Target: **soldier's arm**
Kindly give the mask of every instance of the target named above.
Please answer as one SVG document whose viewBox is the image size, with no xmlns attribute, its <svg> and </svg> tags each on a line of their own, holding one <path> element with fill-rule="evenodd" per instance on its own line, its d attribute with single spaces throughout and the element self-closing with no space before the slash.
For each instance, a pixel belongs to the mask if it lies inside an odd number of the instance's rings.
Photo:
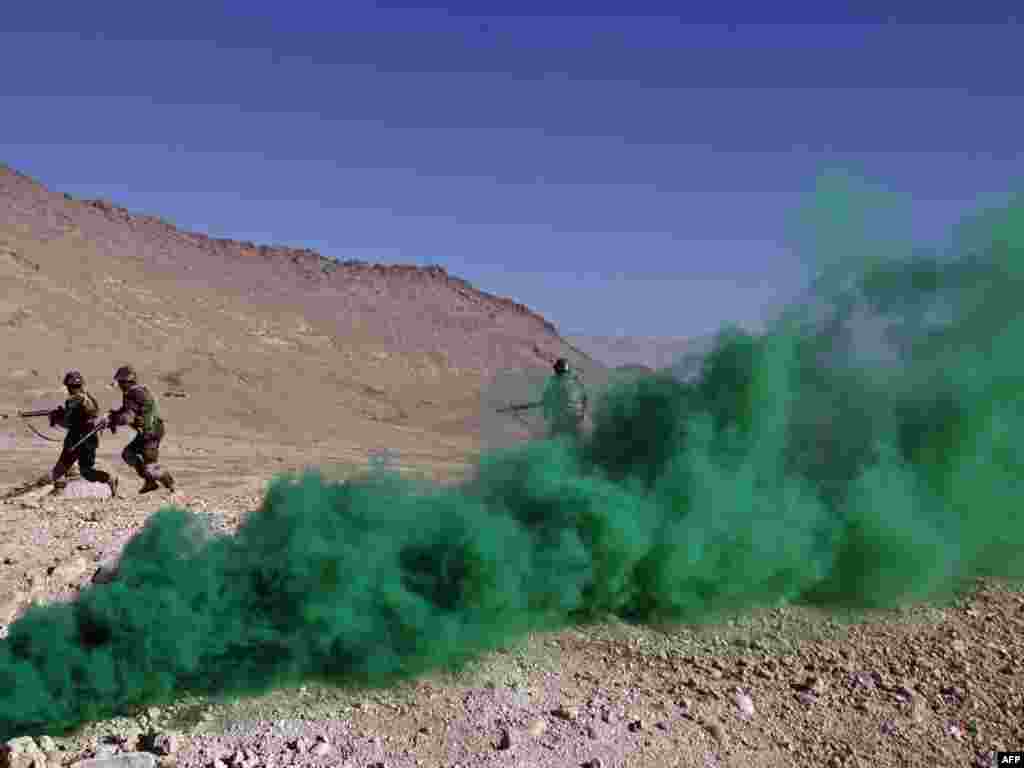
<svg viewBox="0 0 1024 768">
<path fill-rule="evenodd" d="M 133 400 L 129 393 L 124 395 L 122 406 L 120 408 L 110 411 L 107 418 L 108 423 L 115 426 L 127 425 L 132 419 L 134 409 L 133 406 Z"/>
<path fill-rule="evenodd" d="M 67 428 L 67 409 L 65 405 L 62 405 L 50 412 L 49 421 L 51 427 L 58 427 Z"/>
</svg>

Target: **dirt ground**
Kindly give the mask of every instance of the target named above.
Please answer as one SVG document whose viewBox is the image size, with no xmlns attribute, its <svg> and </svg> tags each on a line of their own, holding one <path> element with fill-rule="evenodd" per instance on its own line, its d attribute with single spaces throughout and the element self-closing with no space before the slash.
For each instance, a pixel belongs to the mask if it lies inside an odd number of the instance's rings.
<svg viewBox="0 0 1024 768">
<path fill-rule="evenodd" d="M 182 699 L 178 704 L 87 726 L 74 736 L 46 741 L 48 766 L 68 766 L 91 757 L 154 752 L 156 764 L 185 766 L 304 766 L 482 768 L 493 766 L 702 766 L 989 766 L 992 750 L 1024 747 L 1024 592 L 1004 585 L 984 582 L 973 597 L 945 606 L 921 606 L 870 616 L 828 617 L 804 609 L 773 608 L 706 627 L 634 627 L 614 621 L 528 638 L 481 660 L 460 676 L 434 675 L 385 691 L 343 691 L 314 685 L 243 700 Z M 52 496 L 46 488 L 0 504 L 7 534 L 0 547 L 0 632 L 31 601 L 69 600 L 110 562 L 151 514 L 170 501 L 208 515 L 215 528 L 231 531 L 259 503 L 268 478 L 319 463 L 340 475 L 364 464 L 366 458 L 350 454 L 344 462 L 342 447 L 320 446 L 316 454 L 278 445 L 255 455 L 247 444 L 209 438 L 169 439 L 164 461 L 177 475 L 179 492 L 136 496 L 135 479 L 117 459 L 120 442 L 107 436 L 98 460 L 119 470 L 124 499 L 81 498 Z M 0 490 L 41 473 L 54 459 L 50 446 L 7 432 Z M 404 457 L 404 469 L 438 479 L 457 476 L 458 467 L 449 457 Z"/>
</svg>

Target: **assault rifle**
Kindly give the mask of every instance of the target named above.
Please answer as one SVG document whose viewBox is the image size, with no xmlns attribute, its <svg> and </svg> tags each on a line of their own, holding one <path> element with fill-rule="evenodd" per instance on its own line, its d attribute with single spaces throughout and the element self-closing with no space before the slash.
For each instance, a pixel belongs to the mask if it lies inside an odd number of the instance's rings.
<svg viewBox="0 0 1024 768">
<path fill-rule="evenodd" d="M 53 409 L 48 409 L 32 411 L 19 411 L 17 416 L 24 418 L 28 418 L 48 416 L 60 409 L 58 408 L 51 408 Z"/>
<path fill-rule="evenodd" d="M 110 422 L 109 418 L 104 417 L 100 419 L 98 425 L 68 450 L 72 452 L 76 449 L 92 436 L 105 429 L 110 429 L 111 433 L 116 433 L 116 425 Z M 18 415 L 23 418 L 29 418 L 45 416 L 49 416 L 62 410 L 59 406 L 58 408 L 30 411 L 19 411 Z M 27 424 L 30 430 L 39 437 L 52 442 L 62 442 L 37 431 L 31 424 Z"/>
<path fill-rule="evenodd" d="M 496 409 L 496 412 L 503 413 L 518 412 L 528 410 L 542 406 L 543 402 L 531 402 L 533 403 L 514 404 Z"/>
<path fill-rule="evenodd" d="M 29 411 L 19 411 L 17 415 L 22 418 L 26 419 L 45 416 L 50 417 L 54 414 L 59 412 L 61 408 L 57 408 Z M 26 425 L 31 432 L 42 439 L 51 442 L 62 442 L 39 431 L 30 423 L 26 422 Z"/>
</svg>

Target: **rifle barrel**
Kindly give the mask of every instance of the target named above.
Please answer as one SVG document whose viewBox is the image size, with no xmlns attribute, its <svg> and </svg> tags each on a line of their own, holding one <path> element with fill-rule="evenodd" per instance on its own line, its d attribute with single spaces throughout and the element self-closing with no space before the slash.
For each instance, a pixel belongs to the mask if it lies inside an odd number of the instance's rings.
<svg viewBox="0 0 1024 768">
<path fill-rule="evenodd" d="M 43 409 L 45 410 L 29 411 L 19 411 L 18 415 L 24 418 L 37 417 L 50 415 L 55 409 Z"/>
<path fill-rule="evenodd" d="M 508 412 L 512 412 L 531 409 L 533 408 L 540 407 L 543 403 L 537 402 L 535 403 L 515 404 L 496 409 L 497 412 L 501 413 Z"/>
</svg>

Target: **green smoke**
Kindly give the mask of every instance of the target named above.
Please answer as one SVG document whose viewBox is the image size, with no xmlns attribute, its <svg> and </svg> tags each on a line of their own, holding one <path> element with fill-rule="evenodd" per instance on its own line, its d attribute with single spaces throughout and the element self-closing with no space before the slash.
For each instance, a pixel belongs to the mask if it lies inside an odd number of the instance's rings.
<svg viewBox="0 0 1024 768">
<path fill-rule="evenodd" d="M 1024 289 L 1024 205 L 1018 201 L 965 222 L 945 251 L 873 252 L 852 267 L 849 258 L 826 262 L 806 298 L 794 304 L 763 334 L 724 332 L 694 380 L 663 375 L 635 378 L 612 388 L 596 405 L 593 431 L 581 440 L 544 440 L 482 457 L 471 479 L 458 486 L 433 487 L 382 474 L 339 485 L 314 474 L 279 479 L 234 536 L 213 536 L 187 510 L 165 508 L 124 548 L 118 582 L 86 588 L 74 603 L 31 608 L 0 645 L 0 738 L 66 729 L 190 692 L 247 694 L 308 680 L 379 685 L 463 662 L 534 629 L 552 629 L 613 614 L 634 621 L 701 621 L 727 612 L 786 601 L 830 607 L 881 607 L 946 595 L 977 576 L 1024 577 L 1020 434 L 1024 434 L 1024 321 L 1017 305 Z"/>
</svg>

